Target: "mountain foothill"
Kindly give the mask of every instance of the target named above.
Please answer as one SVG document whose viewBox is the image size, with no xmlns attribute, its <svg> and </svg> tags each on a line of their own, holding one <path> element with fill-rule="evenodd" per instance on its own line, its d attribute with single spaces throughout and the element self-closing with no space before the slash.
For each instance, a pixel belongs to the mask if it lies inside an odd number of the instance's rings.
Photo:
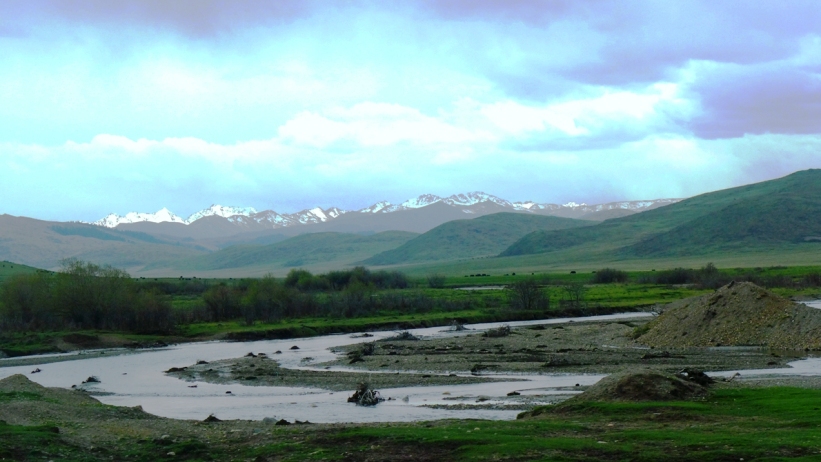
<svg viewBox="0 0 821 462">
<path fill-rule="evenodd" d="M 821 170 L 805 170 L 774 180 L 704 194 L 690 198 L 616 202 L 596 205 L 513 202 L 479 192 L 443 197 L 427 194 L 396 205 L 384 201 L 357 211 L 315 208 L 287 214 L 244 207 L 213 206 L 184 219 L 165 209 L 152 213 L 112 214 L 95 223 L 43 221 L 25 217 L 0 216 L 0 259 L 51 270 L 67 257 L 124 268 L 134 276 L 168 277 L 185 276 L 211 277 L 281 275 L 294 268 L 325 271 L 355 266 L 388 267 L 412 273 L 448 273 L 530 271 L 601 267 L 605 265 L 647 269 L 695 262 L 713 261 L 740 266 L 806 263 L 816 260 L 821 246 Z"/>
</svg>

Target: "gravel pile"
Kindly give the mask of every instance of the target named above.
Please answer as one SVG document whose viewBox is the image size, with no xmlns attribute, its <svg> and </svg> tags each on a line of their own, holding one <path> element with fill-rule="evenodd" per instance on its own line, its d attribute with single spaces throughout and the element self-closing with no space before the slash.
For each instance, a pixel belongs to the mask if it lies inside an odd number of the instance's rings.
<svg viewBox="0 0 821 462">
<path fill-rule="evenodd" d="M 639 342 L 652 347 L 675 348 L 719 346 L 764 346 L 776 349 L 821 350 L 821 311 L 791 301 L 748 282 L 732 282 L 711 294 L 685 299 L 668 305 L 659 317 L 648 324 L 646 332 L 638 338 Z"/>
<path fill-rule="evenodd" d="M 698 384 L 681 378 L 675 375 L 647 369 L 611 375 L 598 382 L 583 393 L 568 400 L 563 404 L 570 405 L 576 403 L 588 401 L 627 401 L 631 402 L 648 401 L 694 400 L 706 397 L 708 393 L 707 388 Z"/>
</svg>

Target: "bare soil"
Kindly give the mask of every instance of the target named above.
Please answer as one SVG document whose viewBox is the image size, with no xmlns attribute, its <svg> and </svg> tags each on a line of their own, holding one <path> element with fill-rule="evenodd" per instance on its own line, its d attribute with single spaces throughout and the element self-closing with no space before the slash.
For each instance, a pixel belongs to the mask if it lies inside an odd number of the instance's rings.
<svg viewBox="0 0 821 462">
<path fill-rule="evenodd" d="M 660 316 L 647 326 L 647 331 L 638 339 L 641 343 L 659 348 L 676 348 L 722 346 L 746 346 L 753 345 L 785 350 L 821 350 L 821 310 L 811 308 L 784 298 L 748 282 L 737 283 L 733 282 L 711 294 L 685 299 L 668 305 Z"/>
<path fill-rule="evenodd" d="M 461 376 L 444 374 L 400 373 L 379 373 L 306 370 L 282 368 L 276 361 L 265 356 L 256 356 L 216 361 L 188 366 L 168 374 L 190 382 L 199 381 L 214 383 L 241 383 L 245 385 L 271 386 L 312 387 L 335 391 L 354 391 L 359 383 L 369 383 L 373 389 L 379 389 L 414 386 L 452 385 L 496 381 L 490 377 Z"/>
<path fill-rule="evenodd" d="M 470 373 L 483 376 L 507 373 L 553 374 L 558 373 L 614 373 L 639 367 L 675 372 L 688 368 L 712 371 L 782 367 L 788 362 L 804 356 L 804 352 L 773 350 L 765 348 L 737 349 L 693 348 L 652 348 L 633 339 L 636 330 L 644 327 L 646 321 L 621 321 L 617 322 L 590 322 L 559 325 L 541 325 L 512 329 L 510 335 L 502 337 L 487 337 L 481 332 L 472 333 L 459 337 L 413 341 L 390 341 L 374 342 L 373 352 L 352 364 L 348 355 L 363 347 L 355 345 L 339 349 L 340 358 L 325 365 L 344 366 L 365 370 L 412 371 L 434 373 Z"/>
</svg>

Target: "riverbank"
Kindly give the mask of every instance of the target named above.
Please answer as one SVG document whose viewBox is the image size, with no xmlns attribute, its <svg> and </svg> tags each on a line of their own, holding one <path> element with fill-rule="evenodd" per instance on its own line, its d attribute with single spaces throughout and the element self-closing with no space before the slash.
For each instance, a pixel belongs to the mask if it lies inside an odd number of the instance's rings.
<svg viewBox="0 0 821 462">
<path fill-rule="evenodd" d="M 623 312 L 636 312 L 652 308 L 644 304 L 630 307 L 601 306 L 575 309 L 569 308 L 544 311 L 520 311 L 505 309 L 467 310 L 414 314 L 374 316 L 347 318 L 306 318 L 288 319 L 273 323 L 255 322 L 251 326 L 239 321 L 212 323 L 197 323 L 184 326 L 169 334 L 139 334 L 103 331 L 0 333 L 0 358 L 94 350 L 124 348 L 136 350 L 156 348 L 174 344 L 217 340 L 234 341 L 249 341 L 304 338 L 326 335 L 355 333 L 385 330 L 402 330 L 450 325 L 455 321 L 462 323 L 508 322 L 592 315 L 602 315 Z"/>
<path fill-rule="evenodd" d="M 274 461 L 332 460 L 355 461 L 413 460 L 417 461 L 510 459 L 515 460 L 667 460 L 680 461 L 760 459 L 811 460 L 821 452 L 821 439 L 816 430 L 821 424 L 817 403 L 821 400 L 821 391 L 795 388 L 736 389 L 719 387 L 704 401 L 657 403 L 592 403 L 558 412 L 542 412 L 538 417 L 514 421 L 474 421 L 456 420 L 395 424 L 327 424 L 277 425 L 275 421 L 197 421 L 166 419 L 147 414 L 138 408 L 106 406 L 80 392 L 41 387 L 18 375 L 0 381 L 0 457 L 15 460 L 99 461 L 110 460 L 130 460 L 142 462 L 165 460 Z"/>
</svg>

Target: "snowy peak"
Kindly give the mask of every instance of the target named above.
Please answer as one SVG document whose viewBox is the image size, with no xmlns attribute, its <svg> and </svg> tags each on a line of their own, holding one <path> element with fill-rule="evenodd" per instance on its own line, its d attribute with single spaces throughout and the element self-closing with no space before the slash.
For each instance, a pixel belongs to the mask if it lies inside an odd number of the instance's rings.
<svg viewBox="0 0 821 462">
<path fill-rule="evenodd" d="M 210 216 L 219 216 L 225 218 L 229 218 L 237 216 L 243 216 L 248 217 L 258 212 L 252 207 L 241 207 L 223 206 L 215 204 L 208 208 L 192 214 L 186 221 L 187 225 L 199 219 Z"/>
<path fill-rule="evenodd" d="M 533 201 L 513 202 L 479 191 L 457 194 L 444 198 L 431 194 L 424 194 L 396 206 L 386 201 L 378 202 L 357 212 L 364 214 L 381 214 L 423 208 L 440 202 L 460 209 L 466 213 L 487 213 L 473 206 L 484 203 L 493 203 L 510 210 L 568 217 L 579 217 L 585 214 L 618 209 L 636 212 L 651 209 L 677 202 L 681 199 L 663 199 L 639 201 L 625 201 L 602 204 L 590 205 L 584 203 L 568 202 L 564 204 L 538 203 Z M 334 207 L 324 209 L 317 207 L 288 214 L 281 214 L 273 210 L 257 211 L 251 207 L 239 207 L 214 205 L 195 213 L 185 220 L 165 208 L 153 213 L 142 213 L 132 212 L 122 216 L 113 213 L 91 224 L 112 228 L 122 224 L 145 222 L 160 223 L 167 222 L 188 225 L 206 217 L 217 216 L 237 225 L 261 225 L 267 228 L 278 228 L 305 224 L 324 223 L 351 212 Z"/>
<path fill-rule="evenodd" d="M 92 223 L 101 226 L 110 227 L 114 227 L 120 224 L 143 222 L 161 223 L 162 222 L 185 223 L 185 220 L 171 212 L 167 208 L 163 208 L 155 213 L 147 213 L 131 212 L 123 216 L 118 215 L 113 213 L 96 222 Z"/>
<path fill-rule="evenodd" d="M 391 208 L 391 203 L 387 201 L 382 201 L 374 204 L 370 206 L 360 210 L 357 212 L 364 213 L 378 213 L 383 212 L 387 209 Z"/>
<path fill-rule="evenodd" d="M 399 207 L 399 209 L 414 209 L 428 206 L 443 200 L 442 198 L 436 195 L 430 194 L 424 194 L 412 199 L 410 199 L 402 203 Z"/>
<path fill-rule="evenodd" d="M 483 192 L 476 191 L 468 193 L 452 195 L 442 201 L 453 206 L 470 206 L 484 202 L 491 202 L 506 207 L 514 207 L 511 202 Z"/>
<path fill-rule="evenodd" d="M 578 204 L 580 203 L 572 202 L 572 201 L 561 205 L 563 206 L 562 207 L 571 208 L 575 208 L 584 207 L 588 205 L 584 203 Z"/>
</svg>

